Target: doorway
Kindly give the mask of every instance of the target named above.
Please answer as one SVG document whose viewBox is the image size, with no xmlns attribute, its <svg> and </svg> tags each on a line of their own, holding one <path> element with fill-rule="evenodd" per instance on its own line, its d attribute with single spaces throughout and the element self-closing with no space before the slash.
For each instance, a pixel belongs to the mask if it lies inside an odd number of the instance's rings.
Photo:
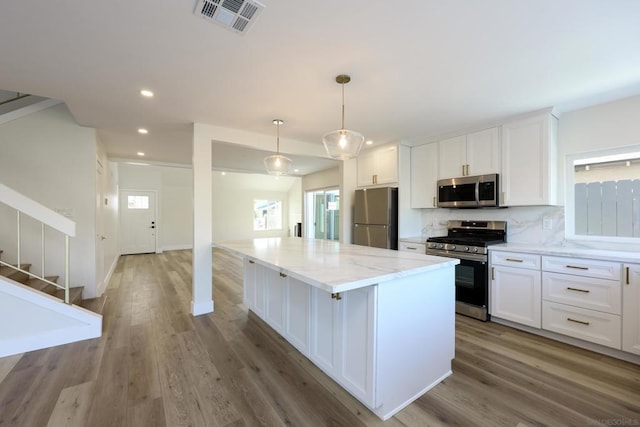
<svg viewBox="0 0 640 427">
<path fill-rule="evenodd" d="M 324 190 L 307 191 L 305 194 L 306 216 L 309 220 L 306 223 L 306 237 L 311 238 L 339 241 L 339 220 L 340 196 L 338 187 Z"/>
<path fill-rule="evenodd" d="M 122 255 L 146 253 L 156 253 L 156 235 L 157 231 L 156 212 L 156 195 L 155 191 L 122 190 L 120 193 L 120 204 L 121 253 Z"/>
</svg>

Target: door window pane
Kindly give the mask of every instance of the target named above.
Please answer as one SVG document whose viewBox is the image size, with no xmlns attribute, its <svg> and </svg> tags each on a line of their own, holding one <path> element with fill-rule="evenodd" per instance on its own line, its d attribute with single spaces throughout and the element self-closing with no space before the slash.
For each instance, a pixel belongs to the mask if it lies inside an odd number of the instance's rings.
<svg viewBox="0 0 640 427">
<path fill-rule="evenodd" d="M 129 195 L 127 201 L 127 205 L 128 209 L 149 209 L 149 197 L 147 196 L 135 196 Z"/>
</svg>

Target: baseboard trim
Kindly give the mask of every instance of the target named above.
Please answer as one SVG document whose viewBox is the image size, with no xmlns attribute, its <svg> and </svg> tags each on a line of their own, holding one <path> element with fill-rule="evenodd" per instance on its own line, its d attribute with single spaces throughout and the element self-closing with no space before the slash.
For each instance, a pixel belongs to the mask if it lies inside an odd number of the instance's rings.
<svg viewBox="0 0 640 427">
<path fill-rule="evenodd" d="M 160 249 L 161 253 L 162 251 L 183 250 L 192 250 L 194 245 L 190 244 L 183 244 L 181 245 L 172 245 L 162 246 Z"/>
</svg>

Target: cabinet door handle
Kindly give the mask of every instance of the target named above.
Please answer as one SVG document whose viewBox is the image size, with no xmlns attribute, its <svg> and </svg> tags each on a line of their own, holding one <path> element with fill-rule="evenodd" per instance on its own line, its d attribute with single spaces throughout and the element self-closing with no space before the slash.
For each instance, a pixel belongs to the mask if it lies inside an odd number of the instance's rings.
<svg viewBox="0 0 640 427">
<path fill-rule="evenodd" d="M 577 269 L 582 270 L 586 270 L 590 269 L 588 267 L 574 266 L 570 265 L 566 265 L 566 268 Z"/>
<path fill-rule="evenodd" d="M 465 176 L 465 166 L 463 163 L 462 168 L 462 176 Z"/>
<path fill-rule="evenodd" d="M 286 278 L 287 276 L 287 275 L 281 272 L 279 273 L 280 275 L 280 277 Z"/>
<path fill-rule="evenodd" d="M 629 285 L 630 283 L 630 275 L 629 277 L 630 272 L 630 268 L 628 266 L 625 268 L 626 272 L 626 285 Z"/>
<path fill-rule="evenodd" d="M 521 263 L 524 262 L 524 261 L 520 259 L 506 258 L 506 261 L 515 262 Z"/>
<path fill-rule="evenodd" d="M 331 298 L 337 300 L 341 300 L 342 298 L 340 294 L 341 293 L 332 293 L 331 296 Z"/>
<path fill-rule="evenodd" d="M 504 205 L 505 196 L 505 192 L 501 192 L 501 197 L 500 204 L 503 205 Z"/>
<path fill-rule="evenodd" d="M 433 196 L 433 207 L 436 207 L 436 196 Z"/>
<path fill-rule="evenodd" d="M 491 270 L 491 280 L 495 280 L 495 267 L 492 267 Z"/>
<path fill-rule="evenodd" d="M 253 260 L 249 260 L 250 265 L 251 264 L 254 264 L 255 262 Z"/>
<path fill-rule="evenodd" d="M 574 319 L 568 317 L 567 320 L 568 321 L 581 324 L 586 326 L 590 325 L 590 322 L 587 322 Z"/>
<path fill-rule="evenodd" d="M 470 175 L 469 168 L 469 164 L 467 164 L 466 167 L 466 174 L 467 176 Z"/>
<path fill-rule="evenodd" d="M 585 293 L 589 293 L 590 291 L 591 290 L 578 289 L 580 288 L 567 287 L 566 289 L 571 291 L 575 291 Z"/>
</svg>

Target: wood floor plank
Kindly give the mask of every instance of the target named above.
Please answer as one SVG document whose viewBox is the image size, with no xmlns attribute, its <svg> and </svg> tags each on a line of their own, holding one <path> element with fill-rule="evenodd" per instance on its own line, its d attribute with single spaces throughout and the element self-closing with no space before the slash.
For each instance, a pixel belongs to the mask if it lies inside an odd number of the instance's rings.
<svg viewBox="0 0 640 427">
<path fill-rule="evenodd" d="M 372 427 L 457 426 L 544 426 L 629 425 L 640 424 L 640 366 L 489 322 L 482 322 L 461 316 L 456 316 L 456 355 L 451 376 L 384 423 L 333 381 L 242 304 L 242 262 L 238 256 L 213 250 L 213 289 L 215 313 L 195 317 L 191 316 L 191 251 L 121 256 L 105 294 L 103 337 L 0 359 L 0 426 L 80 425 L 95 426 L 319 426 Z"/>
<path fill-rule="evenodd" d="M 91 381 L 63 389 L 58 398 L 47 424 L 48 427 L 57 427 L 61 426 L 70 427 L 83 427 L 88 425 L 88 417 L 93 397 L 93 393 L 95 382 Z"/>
</svg>

